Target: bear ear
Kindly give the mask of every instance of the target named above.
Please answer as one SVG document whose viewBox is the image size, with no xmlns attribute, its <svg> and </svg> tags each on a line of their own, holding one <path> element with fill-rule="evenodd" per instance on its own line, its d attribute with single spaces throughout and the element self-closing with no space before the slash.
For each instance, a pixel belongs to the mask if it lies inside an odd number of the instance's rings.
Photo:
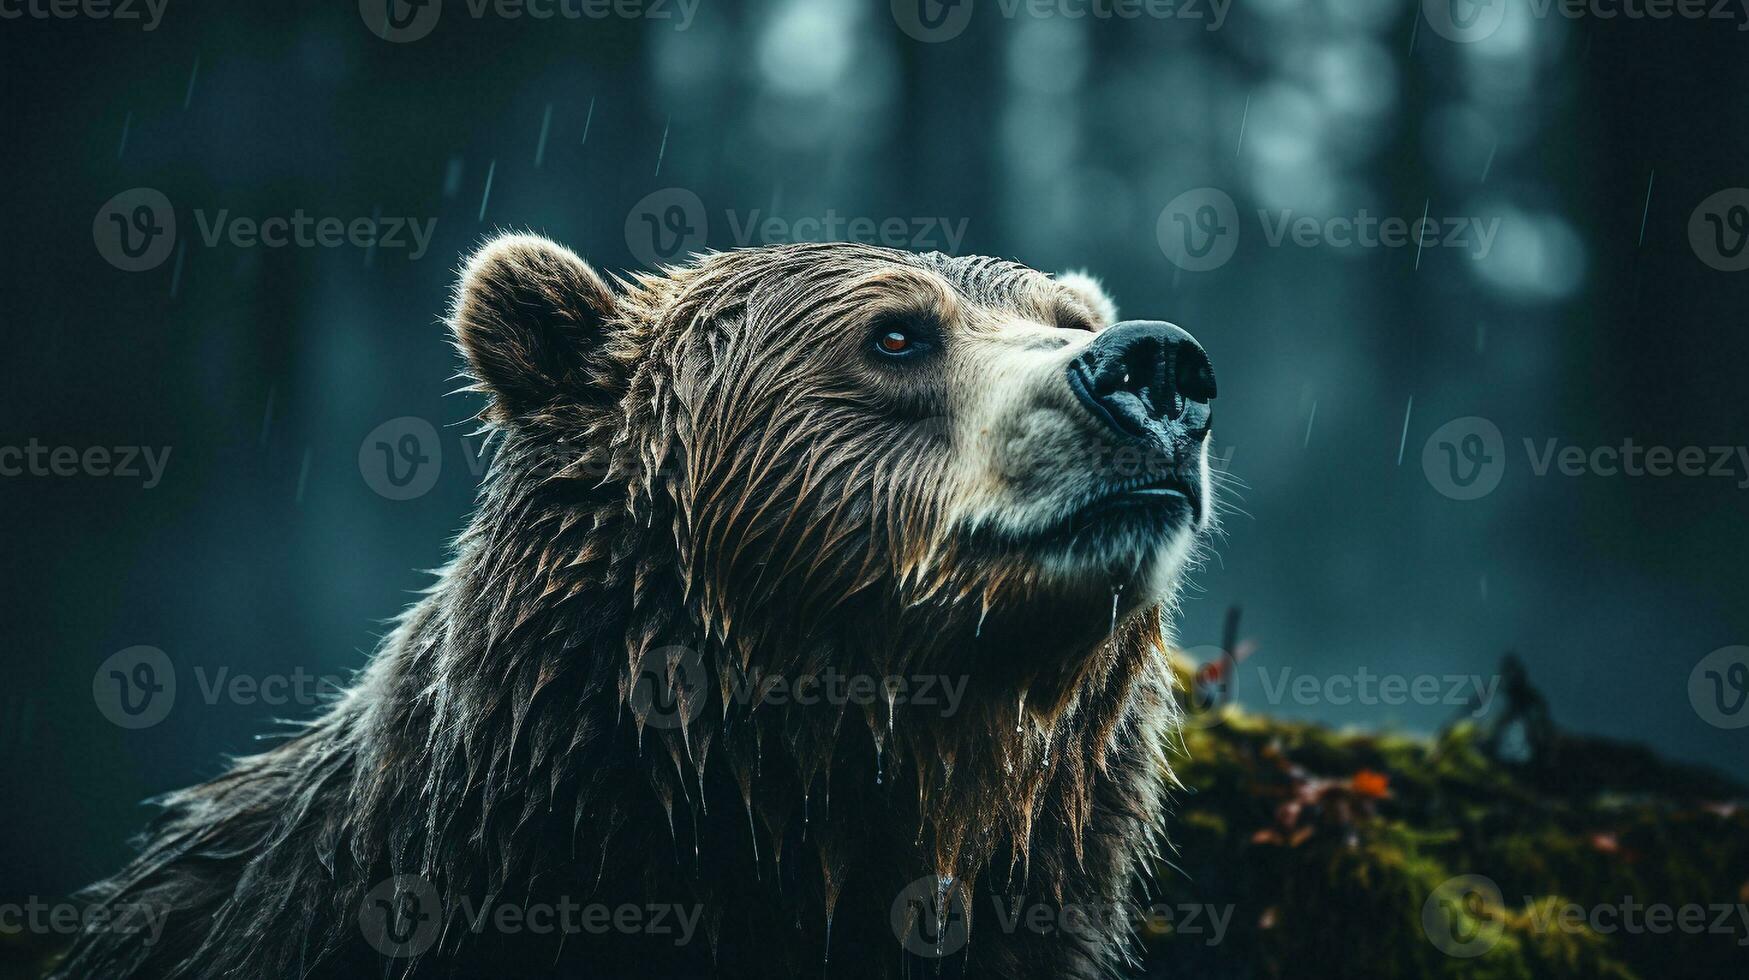
<svg viewBox="0 0 1749 980">
<path fill-rule="evenodd" d="M 1118 311 L 1114 302 L 1107 294 L 1098 280 L 1085 271 L 1074 270 L 1061 273 L 1054 277 L 1056 281 L 1067 289 L 1101 320 L 1099 327 L 1109 326 L 1118 321 Z"/>
<path fill-rule="evenodd" d="M 603 278 L 572 251 L 544 237 L 530 234 L 505 234 L 486 243 L 465 262 L 455 293 L 449 323 L 472 377 L 494 400 L 486 415 L 498 423 L 533 416 L 557 402 L 586 399 L 590 383 L 585 370 L 589 355 L 599 347 L 618 300 Z"/>
</svg>

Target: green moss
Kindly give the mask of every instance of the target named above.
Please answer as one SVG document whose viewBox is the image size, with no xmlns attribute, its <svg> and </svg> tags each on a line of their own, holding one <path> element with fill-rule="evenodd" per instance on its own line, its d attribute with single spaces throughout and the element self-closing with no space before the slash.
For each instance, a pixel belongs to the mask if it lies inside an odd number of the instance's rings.
<svg viewBox="0 0 1749 980">
<path fill-rule="evenodd" d="M 1183 789 L 1170 821 L 1175 852 L 1157 874 L 1161 902 L 1231 908 L 1231 927 L 1218 943 L 1181 933 L 1153 938 L 1149 975 L 1240 977 L 1434 977 L 1540 980 L 1742 976 L 1749 957 L 1749 924 L 1731 914 L 1732 932 L 1650 929 L 1642 911 L 1638 927 L 1619 926 L 1623 906 L 1707 907 L 1709 927 L 1722 911 L 1749 900 L 1749 810 L 1724 802 L 1743 798 L 1743 789 L 1713 773 L 1662 763 L 1639 747 L 1557 734 L 1550 759 L 1521 766 L 1490 758 L 1480 726 L 1465 721 L 1435 738 L 1334 731 L 1317 725 L 1268 719 L 1228 706 L 1192 721 L 1177 766 Z"/>
</svg>

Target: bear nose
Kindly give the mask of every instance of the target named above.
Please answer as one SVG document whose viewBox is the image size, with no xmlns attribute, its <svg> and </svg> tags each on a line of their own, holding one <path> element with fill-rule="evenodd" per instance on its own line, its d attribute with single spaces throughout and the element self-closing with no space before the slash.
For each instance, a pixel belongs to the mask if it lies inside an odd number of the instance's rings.
<svg viewBox="0 0 1749 980">
<path fill-rule="evenodd" d="M 1066 368 L 1071 388 L 1090 412 L 1120 433 L 1144 439 L 1162 439 L 1167 423 L 1179 423 L 1193 441 L 1202 439 L 1213 421 L 1210 403 L 1216 395 L 1215 378 L 1206 352 L 1190 333 L 1168 322 L 1135 320 L 1118 323 L 1102 331 Z"/>
</svg>

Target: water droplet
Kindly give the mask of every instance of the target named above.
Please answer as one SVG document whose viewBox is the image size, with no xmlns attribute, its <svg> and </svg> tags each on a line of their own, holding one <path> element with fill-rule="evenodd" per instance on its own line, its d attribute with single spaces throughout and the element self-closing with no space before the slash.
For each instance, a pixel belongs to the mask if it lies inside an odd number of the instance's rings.
<svg viewBox="0 0 1749 980">
<path fill-rule="evenodd" d="M 949 919 L 948 895 L 953 885 L 953 878 L 949 876 L 938 876 L 936 902 L 936 955 L 938 959 L 945 955 L 944 942 L 948 930 L 947 926 Z"/>
<path fill-rule="evenodd" d="M 825 940 L 823 960 L 822 964 L 823 968 L 829 964 L 830 954 L 830 948 L 833 918 L 832 912 L 828 912 L 826 916 L 825 931 Z"/>
</svg>

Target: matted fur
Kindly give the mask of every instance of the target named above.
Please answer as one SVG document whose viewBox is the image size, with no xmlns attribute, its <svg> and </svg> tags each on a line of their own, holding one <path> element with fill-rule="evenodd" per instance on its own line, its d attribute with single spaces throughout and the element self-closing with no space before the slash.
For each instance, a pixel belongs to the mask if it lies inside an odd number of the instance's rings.
<svg viewBox="0 0 1749 980">
<path fill-rule="evenodd" d="M 725 253 L 610 286 L 567 250 L 527 235 L 492 242 L 465 267 L 451 320 L 493 434 L 494 456 L 473 519 L 429 593 L 403 615 L 352 690 L 294 737 L 203 785 L 169 794 L 135 861 L 87 894 L 115 909 L 168 909 L 170 923 L 156 946 L 116 928 L 84 934 L 59 970 L 64 977 L 713 976 L 1107 976 L 1125 963 L 1130 938 L 1121 916 L 1095 935 L 1004 932 L 986 919 L 989 898 L 1103 909 L 1125 901 L 1158 854 L 1173 713 L 1158 594 L 1118 609 L 1105 582 L 1064 586 L 1025 553 L 958 530 L 949 463 L 962 438 L 926 423 L 953 410 L 919 394 L 908 421 L 885 422 L 880 397 L 859 384 L 845 342 L 887 312 L 927 311 L 975 339 L 1019 322 L 1092 330 L 1116 315 L 1089 279 L 1068 288 L 1016 264 L 843 245 L 799 245 Z M 702 907 L 705 936 L 686 947 L 644 936 L 545 936 L 469 931 L 460 901 L 552 902 L 560 895 L 581 902 L 661 902 Z M 964 705 L 954 717 L 911 705 L 770 705 L 736 694 L 752 677 L 802 677 L 826 669 L 875 677 L 947 674 L 966 678 Z M 364 942 L 357 915 L 366 891 L 396 874 L 422 875 L 446 901 L 445 933 L 421 955 L 388 959 Z M 891 919 L 895 898 L 922 876 L 970 910 L 971 944 L 936 964 L 903 951 Z M 653 725 L 637 685 L 702 669 L 705 684 L 677 684 L 682 726 Z"/>
</svg>

